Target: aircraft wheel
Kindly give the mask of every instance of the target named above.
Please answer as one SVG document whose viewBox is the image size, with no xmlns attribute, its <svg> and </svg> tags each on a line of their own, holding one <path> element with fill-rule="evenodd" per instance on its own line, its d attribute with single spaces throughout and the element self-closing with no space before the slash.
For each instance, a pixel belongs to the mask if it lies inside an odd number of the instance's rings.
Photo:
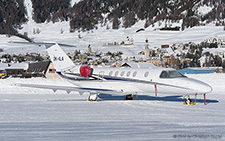
<svg viewBox="0 0 225 141">
<path fill-rule="evenodd" d="M 98 97 L 98 94 L 92 94 L 92 96 L 91 94 L 87 100 L 88 101 L 96 101 Z"/>
<path fill-rule="evenodd" d="M 131 95 L 125 95 L 127 96 L 123 99 L 126 100 L 133 100 L 133 96 L 130 94 Z"/>
</svg>

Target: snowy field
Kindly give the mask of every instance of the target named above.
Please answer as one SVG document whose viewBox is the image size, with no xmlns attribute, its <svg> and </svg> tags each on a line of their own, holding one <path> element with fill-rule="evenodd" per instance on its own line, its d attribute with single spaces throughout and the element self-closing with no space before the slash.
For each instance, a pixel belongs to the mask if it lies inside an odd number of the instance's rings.
<svg viewBox="0 0 225 141">
<path fill-rule="evenodd" d="M 8 78 L 0 81 L 0 141 L 16 141 L 20 140 L 27 141 L 35 141 L 46 140 L 51 141 L 92 140 L 96 141 L 115 140 L 127 141 L 142 140 L 211 140 L 225 140 L 225 96 L 225 74 L 208 74 L 206 75 L 187 75 L 190 77 L 199 79 L 209 84 L 214 88 L 213 92 L 207 95 L 207 105 L 204 105 L 203 96 L 197 96 L 197 105 L 193 106 L 183 105 L 182 94 L 177 96 L 158 97 L 150 96 L 140 96 L 136 99 L 132 101 L 127 101 L 121 100 L 125 97 L 117 97 L 100 95 L 100 100 L 96 102 L 86 102 L 87 94 L 81 96 L 76 92 L 72 92 L 68 95 L 63 91 L 58 91 L 55 93 L 51 90 L 24 88 L 14 85 L 17 83 L 28 83 L 65 85 L 69 85 L 66 81 L 59 79 L 40 79 L 42 78 L 22 79 Z M 130 28 L 125 29 L 121 28 L 117 30 L 107 29 L 99 24 L 97 29 L 90 31 L 69 33 L 69 22 L 48 23 L 38 24 L 33 21 L 32 16 L 32 4 L 30 0 L 24 0 L 28 15 L 28 22 L 22 25 L 22 29 L 18 32 L 22 34 L 27 33 L 30 38 L 37 42 L 55 42 L 77 46 L 72 48 L 67 47 L 63 47 L 64 51 L 73 53 L 76 50 L 86 51 L 90 43 L 93 51 L 112 52 L 122 51 L 125 57 L 137 56 L 138 52 L 143 51 L 145 44 L 145 39 L 149 40 L 150 47 L 159 47 L 163 44 L 185 43 L 190 42 L 200 43 L 205 40 L 214 38 L 225 39 L 225 33 L 222 27 L 214 27 L 215 23 L 200 27 L 189 28 L 182 31 L 162 31 L 154 29 L 166 26 L 162 23 L 160 27 L 157 22 L 154 28 L 150 27 L 140 32 L 136 33 L 136 31 L 144 26 L 145 21 L 140 21 Z M 4 50 L 1 54 L 17 54 L 35 53 L 46 54 L 46 47 L 27 44 L 16 44 L 11 42 L 24 42 L 24 40 L 17 37 L 6 37 L 6 35 L 0 35 L 0 48 Z M 128 46 L 121 46 L 103 47 L 104 44 L 115 42 L 121 43 L 123 41 L 127 40 L 127 36 L 133 39 L 134 45 Z M 72 0 L 70 5 L 72 5 L 80 0 Z M 172 24 L 174 26 L 180 26 L 181 22 Z M 225 50 L 225 49 L 219 49 L 219 53 Z M 39 34 L 33 32 L 39 31 Z"/>
<path fill-rule="evenodd" d="M 75 91 L 68 95 L 63 91 L 58 91 L 54 93 L 50 90 L 35 89 L 29 88 L 22 88 L 13 84 L 20 83 L 64 84 L 68 84 L 66 81 L 58 79 L 21 79 L 9 78 L 4 80 L 0 80 L 0 140 L 5 141 L 22 140 L 26 141 L 35 140 L 52 140 L 56 141 L 69 140 L 122 140 L 188 140 L 225 140 L 225 114 L 224 110 L 225 106 L 225 88 L 225 74 L 215 74 L 192 75 L 188 75 L 188 77 L 199 79 L 210 84 L 213 88 L 213 92 L 207 95 L 207 105 L 204 105 L 203 96 L 198 96 L 196 106 L 183 105 L 182 95 L 167 97 L 142 96 L 132 101 L 124 101 L 122 97 L 116 97 L 101 95 L 101 99 L 96 102 L 90 102 L 86 101 L 87 95 L 80 96 Z"/>
</svg>

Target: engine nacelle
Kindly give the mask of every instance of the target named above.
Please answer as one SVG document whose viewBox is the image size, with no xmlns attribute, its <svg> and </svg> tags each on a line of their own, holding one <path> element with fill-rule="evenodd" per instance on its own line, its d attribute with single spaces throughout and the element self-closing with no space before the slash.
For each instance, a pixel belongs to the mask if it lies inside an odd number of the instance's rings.
<svg viewBox="0 0 225 141">
<path fill-rule="evenodd" d="M 92 74 L 92 69 L 87 65 L 82 65 L 80 68 L 80 72 L 81 76 L 86 77 L 90 76 L 91 72 Z"/>
</svg>

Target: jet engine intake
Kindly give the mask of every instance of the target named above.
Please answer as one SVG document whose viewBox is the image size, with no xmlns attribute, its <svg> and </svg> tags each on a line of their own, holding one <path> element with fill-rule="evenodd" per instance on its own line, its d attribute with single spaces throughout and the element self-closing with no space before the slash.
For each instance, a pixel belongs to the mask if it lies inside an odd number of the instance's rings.
<svg viewBox="0 0 225 141">
<path fill-rule="evenodd" d="M 87 65 L 82 65 L 80 68 L 80 72 L 81 76 L 86 77 L 90 76 L 92 72 L 92 69 Z"/>
</svg>

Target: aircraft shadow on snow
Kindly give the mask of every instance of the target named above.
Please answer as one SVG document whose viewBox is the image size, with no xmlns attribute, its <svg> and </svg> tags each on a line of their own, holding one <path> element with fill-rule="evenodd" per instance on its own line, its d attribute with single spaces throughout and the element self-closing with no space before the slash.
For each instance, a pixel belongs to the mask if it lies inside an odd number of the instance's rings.
<svg viewBox="0 0 225 141">
<path fill-rule="evenodd" d="M 174 102 L 183 102 L 186 100 L 181 97 L 183 97 L 182 95 L 172 96 L 164 96 L 166 97 L 156 96 L 140 95 L 139 94 L 137 98 L 134 97 L 133 100 L 141 100 L 158 101 L 163 101 L 167 102 L 165 101 Z M 99 97 L 100 98 L 103 100 L 122 100 L 126 97 L 124 96 L 115 96 L 103 94 L 100 94 Z M 202 95 L 200 96 L 198 96 L 196 100 L 197 103 L 204 103 L 204 99 Z M 216 103 L 220 102 L 217 100 L 209 99 L 208 100 L 206 96 L 206 103 Z M 194 97 L 191 97 L 191 99 L 194 103 L 195 101 Z"/>
</svg>

